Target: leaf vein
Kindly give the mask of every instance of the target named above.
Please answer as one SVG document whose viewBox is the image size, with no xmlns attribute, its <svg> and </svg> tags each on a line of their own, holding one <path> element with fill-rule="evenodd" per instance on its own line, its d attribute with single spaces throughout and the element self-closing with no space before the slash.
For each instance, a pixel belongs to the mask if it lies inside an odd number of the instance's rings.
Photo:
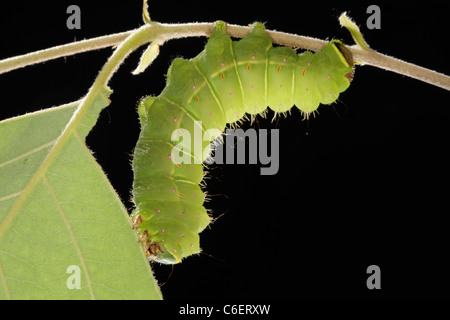
<svg viewBox="0 0 450 320">
<path fill-rule="evenodd" d="M 38 152 L 55 144 L 55 143 L 57 139 L 53 139 L 55 140 L 50 141 L 35 148 L 18 156 L 14 158 L 4 162 L 0 164 L 0 168 L 15 162 L 20 160 L 24 158 L 25 157 Z"/>
<path fill-rule="evenodd" d="M 6 296 L 8 300 L 11 300 L 11 298 L 8 287 L 6 280 L 6 278 L 3 271 L 1 264 L 0 265 L 0 277 L 2 280 L 3 285 L 5 290 Z"/>
<path fill-rule="evenodd" d="M 4 196 L 0 198 L 0 202 L 13 198 L 18 196 L 23 192 L 21 191 L 14 193 Z"/>
<path fill-rule="evenodd" d="M 66 215 L 60 204 L 54 191 L 50 184 L 50 183 L 45 174 L 43 176 L 44 182 L 52 198 L 52 199 L 58 210 L 70 236 L 73 244 L 74 245 L 83 268 L 87 281 L 87 285 L 89 289 L 92 299 L 95 300 L 95 296 L 93 290 L 92 285 L 85 261 L 80 248 L 71 227 Z"/>
</svg>

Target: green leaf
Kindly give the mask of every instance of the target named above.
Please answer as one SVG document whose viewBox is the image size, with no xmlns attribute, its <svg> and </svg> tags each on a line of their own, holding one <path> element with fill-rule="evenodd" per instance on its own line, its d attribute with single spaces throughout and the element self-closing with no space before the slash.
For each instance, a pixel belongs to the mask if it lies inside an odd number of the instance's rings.
<svg viewBox="0 0 450 320">
<path fill-rule="evenodd" d="M 133 230 L 126 210 L 109 181 L 85 144 L 85 138 L 96 122 L 100 111 L 109 104 L 110 89 L 104 89 L 86 109 L 76 122 L 74 116 L 80 102 L 73 103 L 5 120 L 0 123 L 0 299 L 161 299 L 161 293 L 142 249 Z"/>
<path fill-rule="evenodd" d="M 156 58 L 159 54 L 159 50 L 160 44 L 156 42 L 152 42 L 148 47 L 141 57 L 140 62 L 136 69 L 132 72 L 133 76 L 143 72 Z"/>
<path fill-rule="evenodd" d="M 339 19 L 341 26 L 346 28 L 351 34 L 355 42 L 364 50 L 370 50 L 369 46 L 365 40 L 358 26 L 347 16 L 346 12 L 343 12 L 339 18 Z"/>
<path fill-rule="evenodd" d="M 147 0 L 144 0 L 143 3 L 143 19 L 144 23 L 150 23 L 151 21 L 149 13 L 148 8 Z"/>
</svg>

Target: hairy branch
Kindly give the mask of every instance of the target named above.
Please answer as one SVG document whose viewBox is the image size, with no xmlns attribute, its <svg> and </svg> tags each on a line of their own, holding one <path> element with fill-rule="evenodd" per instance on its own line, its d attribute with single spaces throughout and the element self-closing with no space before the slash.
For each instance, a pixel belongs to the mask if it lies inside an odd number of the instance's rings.
<svg viewBox="0 0 450 320">
<path fill-rule="evenodd" d="M 154 22 L 150 23 L 136 30 L 111 35 L 77 42 L 7 59 L 0 61 L 0 74 L 29 65 L 79 53 L 117 45 L 121 43 L 129 36 L 139 30 L 148 29 L 152 32 L 143 32 L 147 37 L 140 42 L 137 46 L 156 40 L 161 44 L 166 41 L 179 38 L 202 36 L 209 36 L 209 35 L 215 23 L 194 23 L 172 24 L 162 24 Z M 414 78 L 445 89 L 450 91 L 450 77 L 440 73 L 379 53 L 373 50 L 365 50 L 357 46 L 352 46 L 348 48 L 352 52 L 354 59 L 363 65 L 369 65 L 394 72 Z M 314 51 L 320 50 L 326 42 L 323 40 L 276 31 L 267 30 L 274 43 L 292 47 L 296 47 Z M 228 24 L 227 31 L 232 37 L 241 38 L 246 36 L 250 32 L 250 27 Z"/>
<path fill-rule="evenodd" d="M 31 65 L 43 62 L 84 52 L 115 46 L 123 42 L 127 37 L 133 33 L 133 31 L 129 31 L 110 35 L 98 37 L 91 39 L 79 41 L 42 50 L 31 53 L 10 58 L 0 61 L 0 74 Z"/>
</svg>

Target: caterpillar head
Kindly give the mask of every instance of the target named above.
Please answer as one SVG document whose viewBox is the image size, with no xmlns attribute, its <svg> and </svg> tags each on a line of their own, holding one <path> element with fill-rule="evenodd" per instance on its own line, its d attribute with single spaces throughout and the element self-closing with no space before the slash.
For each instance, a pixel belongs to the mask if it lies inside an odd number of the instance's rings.
<svg viewBox="0 0 450 320">
<path fill-rule="evenodd" d="M 349 66 L 352 67 L 352 71 L 346 74 L 345 73 L 345 77 L 351 82 L 353 80 L 354 76 L 354 63 L 353 56 L 351 52 L 341 41 L 337 40 L 333 40 L 332 42 L 341 54 Z"/>
</svg>

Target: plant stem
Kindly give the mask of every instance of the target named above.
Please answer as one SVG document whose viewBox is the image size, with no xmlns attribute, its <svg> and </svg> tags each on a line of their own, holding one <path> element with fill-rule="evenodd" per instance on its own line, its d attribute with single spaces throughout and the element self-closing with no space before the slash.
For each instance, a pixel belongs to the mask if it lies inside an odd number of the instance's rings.
<svg viewBox="0 0 450 320">
<path fill-rule="evenodd" d="M 213 28 L 214 23 L 194 23 L 172 24 L 163 24 L 152 22 L 139 29 L 77 42 L 7 59 L 0 61 L 0 74 L 29 65 L 46 61 L 53 59 L 78 53 L 113 46 L 121 42 L 130 35 L 143 29 L 151 27 L 152 32 L 142 32 L 147 38 L 141 39 L 135 49 L 146 42 L 152 41 L 156 39 L 161 43 L 173 39 L 198 36 L 208 36 Z M 417 79 L 450 91 L 450 77 L 440 73 L 391 57 L 382 54 L 372 50 L 364 50 L 357 46 L 352 46 L 348 48 L 352 53 L 355 59 L 363 65 L 369 65 L 391 71 Z M 319 39 L 291 34 L 282 32 L 267 30 L 268 33 L 274 43 L 316 51 L 320 50 L 326 42 Z M 241 38 L 246 36 L 249 32 L 251 28 L 242 26 L 229 24 L 227 27 L 227 31 L 230 36 Z"/>
<path fill-rule="evenodd" d="M 114 46 L 119 44 L 125 40 L 133 31 L 124 32 L 90 39 L 53 47 L 48 49 L 41 50 L 31 53 L 6 59 L 0 61 L 0 74 L 30 65 L 39 63 L 62 57 L 70 56 L 75 54 Z"/>
<path fill-rule="evenodd" d="M 369 65 L 410 77 L 450 91 L 450 77 L 446 75 L 402 60 L 382 54 L 373 50 L 365 50 L 356 45 L 357 46 L 348 47 L 351 51 L 355 60 L 357 61 L 361 61 L 363 65 Z"/>
</svg>

